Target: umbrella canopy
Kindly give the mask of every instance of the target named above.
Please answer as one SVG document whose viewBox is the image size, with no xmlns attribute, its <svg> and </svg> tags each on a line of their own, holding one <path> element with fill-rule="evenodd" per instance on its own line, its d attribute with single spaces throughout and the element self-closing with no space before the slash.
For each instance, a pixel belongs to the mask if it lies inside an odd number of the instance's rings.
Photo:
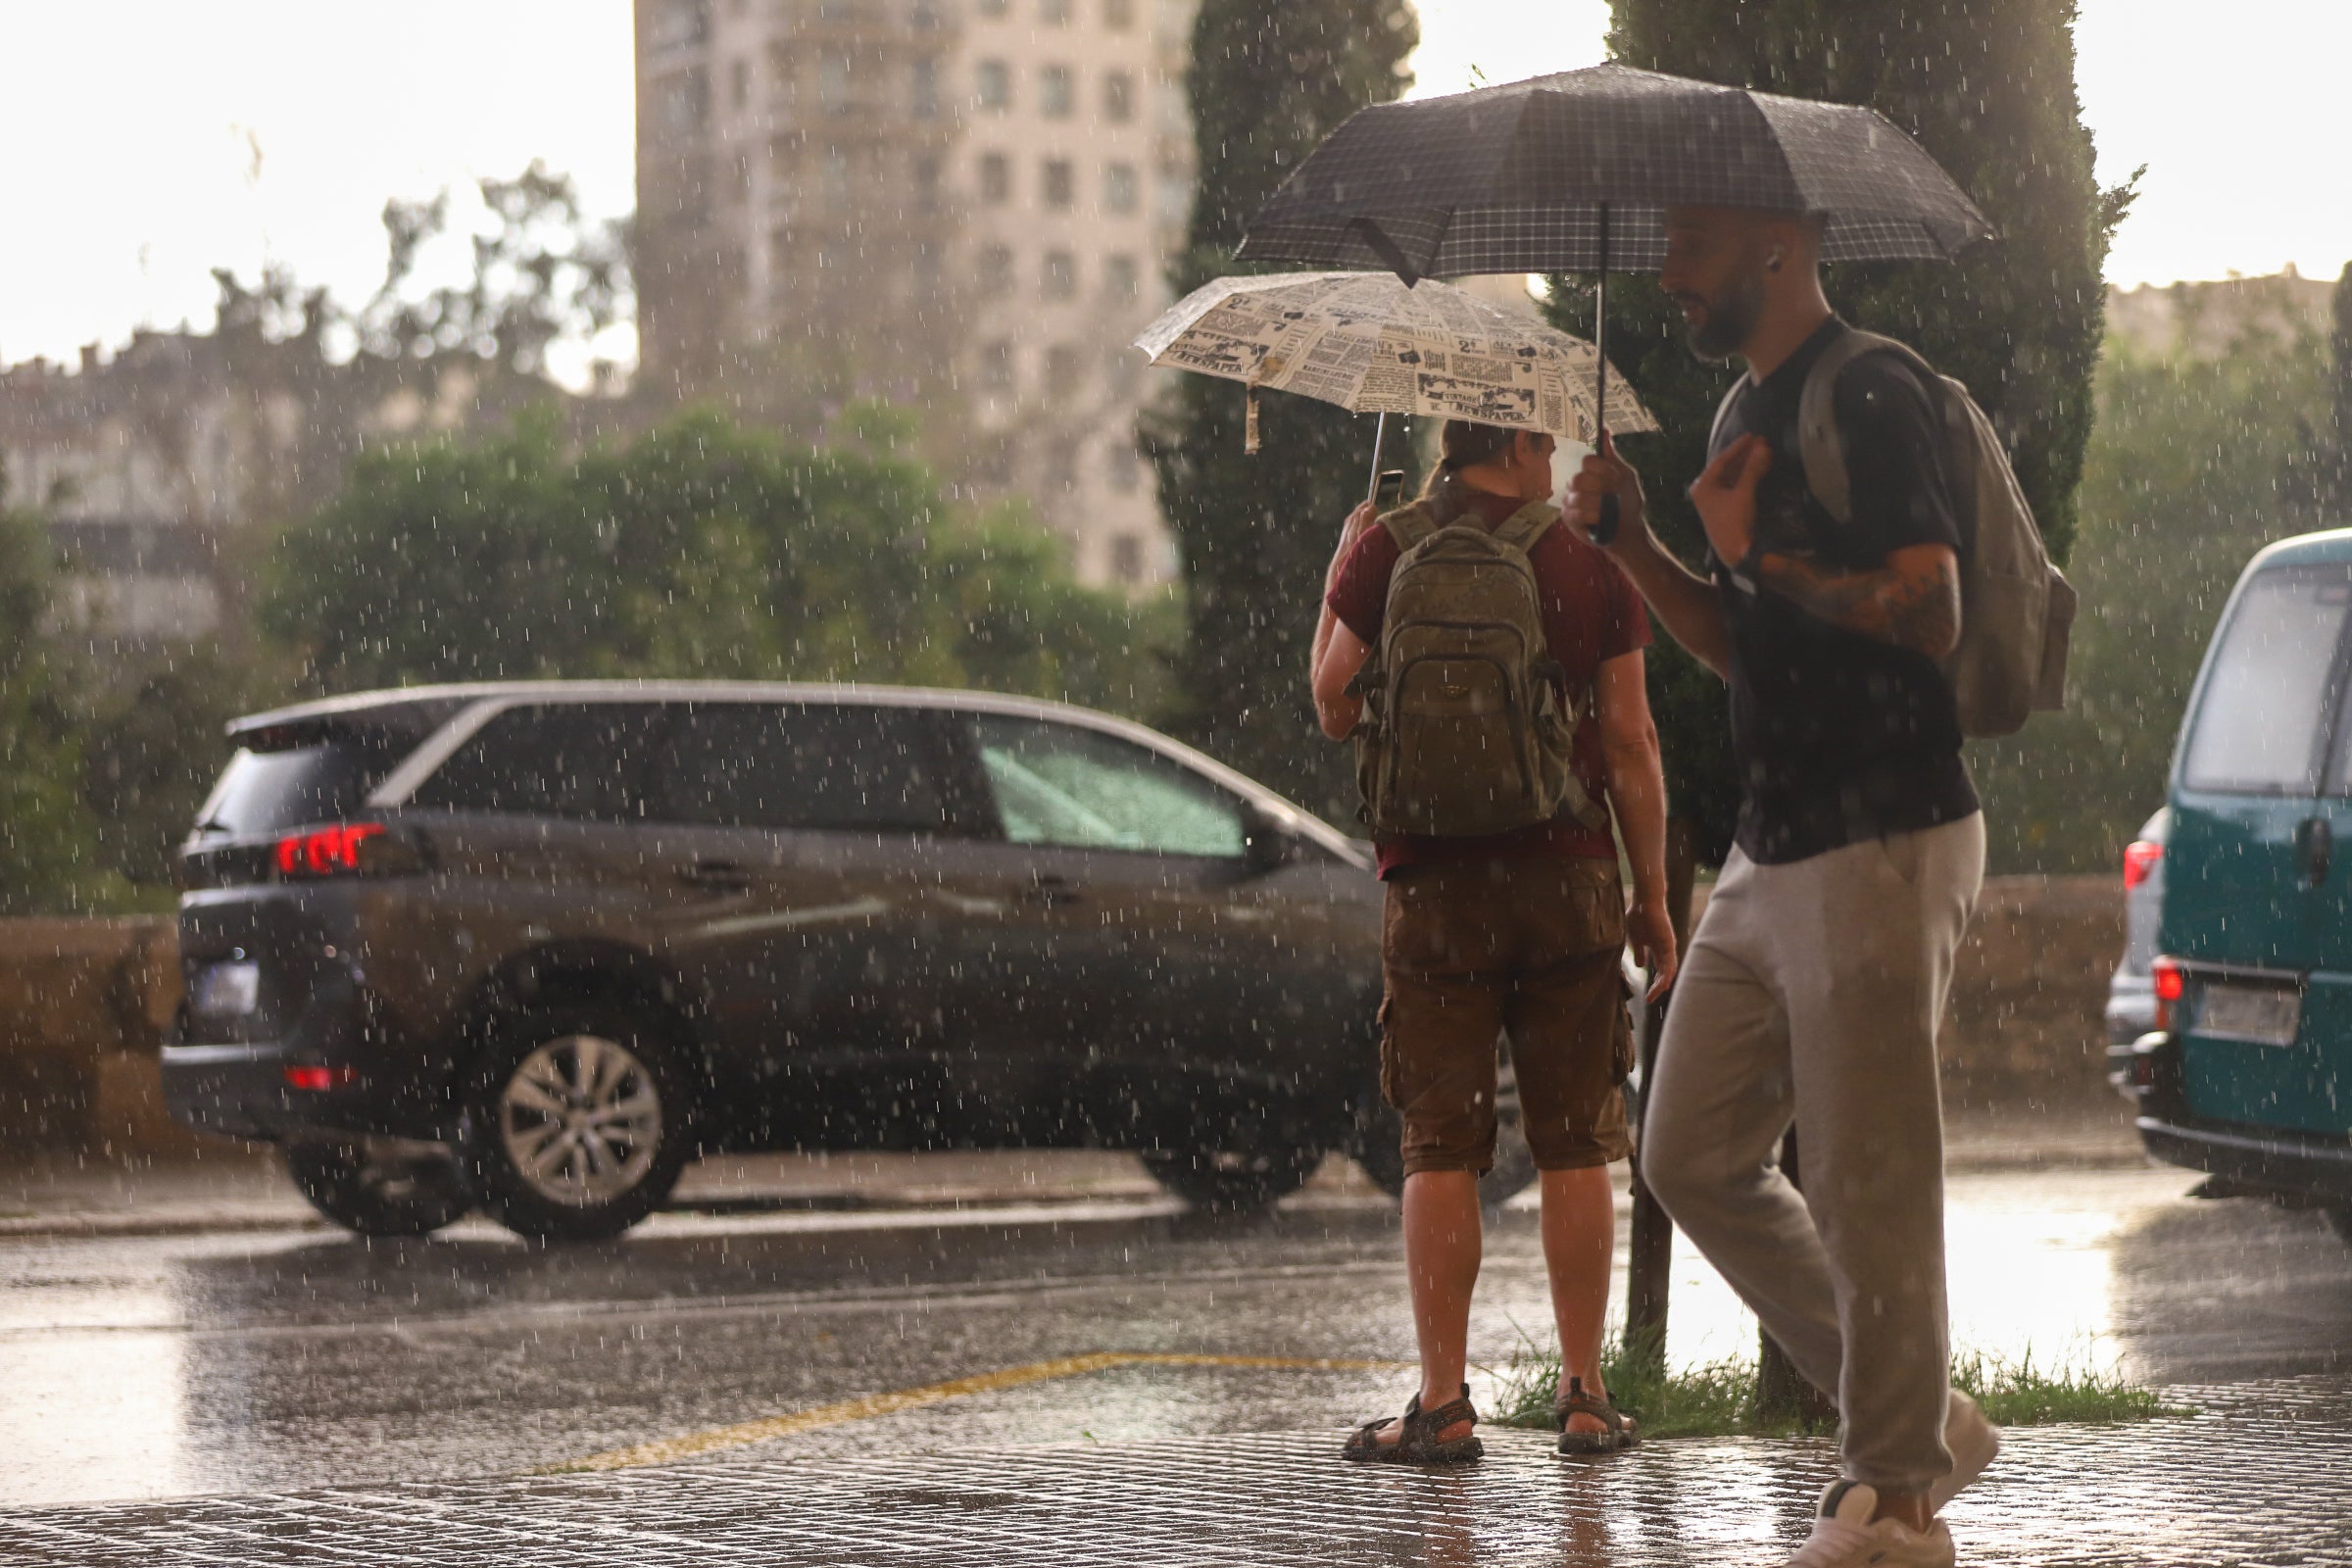
<svg viewBox="0 0 2352 1568">
<path fill-rule="evenodd" d="M 1823 217 L 1825 261 L 1944 259 L 1994 231 L 1964 192 L 1916 143 L 1874 111 L 1726 87 L 1610 64 L 1446 97 L 1378 105 L 1358 113 L 1318 148 L 1279 189 L 1250 226 L 1239 258 L 1300 265 L 1388 269 L 1403 278 L 1510 271 L 1657 270 L 1664 259 L 1663 211 L 1673 205 L 1739 206 Z"/>
<path fill-rule="evenodd" d="M 1408 287 L 1387 272 L 1307 272 L 1220 278 L 1197 290 L 1159 317 L 1134 342 L 1154 364 L 1315 398 L 1359 413 L 1415 414 L 1543 431 L 1590 445 L 1595 439 L 1600 358 L 1592 344 L 1440 282 Z M 1607 423 L 1618 431 L 1654 430 L 1657 423 L 1618 376 L 1607 390 Z"/>
</svg>

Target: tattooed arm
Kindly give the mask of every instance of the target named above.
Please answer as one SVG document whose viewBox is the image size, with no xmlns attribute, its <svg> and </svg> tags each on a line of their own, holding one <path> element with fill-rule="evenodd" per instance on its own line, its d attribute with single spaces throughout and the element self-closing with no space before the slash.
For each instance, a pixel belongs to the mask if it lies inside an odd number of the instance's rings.
<svg viewBox="0 0 2352 1568">
<path fill-rule="evenodd" d="M 1882 567 L 1865 571 L 1844 572 L 1798 558 L 1768 553 L 1756 557 L 1753 569 L 1761 583 L 1818 617 L 1848 630 L 1942 661 L 1957 647 L 1961 623 L 1961 593 L 1957 558 L 1950 546 L 1920 543 L 1890 552 Z"/>
</svg>

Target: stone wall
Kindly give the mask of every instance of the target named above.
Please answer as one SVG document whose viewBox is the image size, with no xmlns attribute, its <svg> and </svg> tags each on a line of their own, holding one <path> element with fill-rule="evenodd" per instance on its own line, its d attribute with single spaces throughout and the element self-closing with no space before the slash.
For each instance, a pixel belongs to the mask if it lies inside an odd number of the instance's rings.
<svg viewBox="0 0 2352 1568">
<path fill-rule="evenodd" d="M 162 1114 L 154 1065 L 156 1045 L 178 1003 L 179 980 L 172 920 L 0 920 L 0 1152 L 42 1147 L 173 1154 L 199 1146 Z M 1943 1054 L 1947 1102 L 1961 1109 L 2017 1104 L 2104 1103 L 2103 1008 L 2108 977 L 2124 943 L 2122 895 L 2116 877 L 2090 876 L 1990 878 L 1961 958 Z"/>
</svg>

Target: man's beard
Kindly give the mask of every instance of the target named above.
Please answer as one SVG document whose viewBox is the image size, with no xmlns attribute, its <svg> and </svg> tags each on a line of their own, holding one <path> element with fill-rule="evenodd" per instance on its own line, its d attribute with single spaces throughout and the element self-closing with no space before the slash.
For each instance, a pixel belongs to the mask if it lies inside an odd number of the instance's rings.
<svg viewBox="0 0 2352 1568">
<path fill-rule="evenodd" d="M 1716 297 L 1703 300 L 1701 318 L 1687 328 L 1687 343 L 1694 356 L 1704 362 L 1723 362 L 1739 352 L 1746 343 L 1760 319 L 1765 301 L 1763 279 L 1752 272 L 1731 281 Z"/>
</svg>

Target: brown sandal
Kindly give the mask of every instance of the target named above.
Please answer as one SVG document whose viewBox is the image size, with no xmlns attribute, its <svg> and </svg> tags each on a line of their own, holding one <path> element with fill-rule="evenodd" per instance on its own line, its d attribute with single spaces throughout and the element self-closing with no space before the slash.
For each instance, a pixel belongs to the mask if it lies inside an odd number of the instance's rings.
<svg viewBox="0 0 2352 1568">
<path fill-rule="evenodd" d="M 1431 1412 L 1422 1412 L 1418 1393 L 1414 1394 L 1402 1417 L 1396 1442 L 1382 1444 L 1378 1435 L 1397 1418 L 1382 1418 L 1365 1424 L 1350 1436 L 1343 1449 L 1343 1457 L 1352 1462 L 1449 1465 L 1473 1462 L 1483 1457 L 1483 1442 L 1475 1435 L 1444 1442 L 1436 1435 L 1465 1421 L 1475 1425 L 1479 1419 L 1464 1383 L 1461 1397 Z"/>
<path fill-rule="evenodd" d="M 1596 1398 L 1585 1392 L 1580 1378 L 1570 1378 L 1567 1393 L 1554 1400 L 1554 1415 L 1561 1432 L 1556 1451 L 1564 1455 L 1582 1455 L 1611 1452 L 1638 1445 L 1637 1422 L 1619 1411 L 1607 1397 Z M 1604 1430 L 1595 1432 L 1570 1430 L 1569 1419 L 1581 1413 L 1602 1422 Z"/>
</svg>

